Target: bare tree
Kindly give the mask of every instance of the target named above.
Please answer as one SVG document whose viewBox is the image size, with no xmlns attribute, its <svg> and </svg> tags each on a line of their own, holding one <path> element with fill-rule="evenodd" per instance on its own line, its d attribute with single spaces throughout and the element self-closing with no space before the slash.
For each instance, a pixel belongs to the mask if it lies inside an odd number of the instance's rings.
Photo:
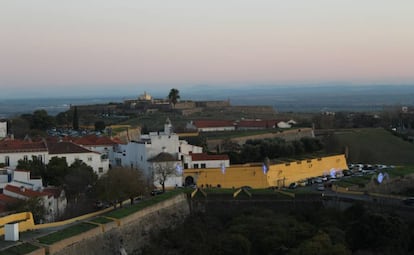
<svg viewBox="0 0 414 255">
<path fill-rule="evenodd" d="M 154 181 L 157 181 L 162 187 L 162 191 L 165 192 L 165 184 L 168 178 L 175 177 L 177 176 L 177 173 L 174 162 L 170 161 L 171 162 L 158 162 L 153 164 L 154 174 Z"/>
<path fill-rule="evenodd" d="M 121 202 L 126 199 L 130 199 L 132 205 L 134 197 L 144 194 L 147 189 L 145 183 L 144 178 L 139 170 L 132 169 L 126 168 L 114 168 L 109 170 L 106 174 L 99 179 L 96 186 L 97 195 L 102 199 L 110 201 L 117 201 Z"/>
</svg>

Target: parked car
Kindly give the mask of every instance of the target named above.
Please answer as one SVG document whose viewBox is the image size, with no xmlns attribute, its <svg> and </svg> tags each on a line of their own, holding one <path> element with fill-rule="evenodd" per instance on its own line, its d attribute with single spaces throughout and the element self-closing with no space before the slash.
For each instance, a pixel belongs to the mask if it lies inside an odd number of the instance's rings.
<svg viewBox="0 0 414 255">
<path fill-rule="evenodd" d="M 411 198 L 404 199 L 403 202 L 405 205 L 413 206 L 414 204 L 414 197 L 409 197 Z"/>
<path fill-rule="evenodd" d="M 294 183 L 292 183 L 287 187 L 290 189 L 295 189 L 299 186 L 298 185 L 295 181 Z"/>
<path fill-rule="evenodd" d="M 323 184 L 319 184 L 317 187 L 317 190 L 320 191 L 325 191 L 325 188 Z"/>
<path fill-rule="evenodd" d="M 151 193 L 152 196 L 159 195 L 163 193 L 165 193 L 161 190 L 152 190 Z"/>
</svg>

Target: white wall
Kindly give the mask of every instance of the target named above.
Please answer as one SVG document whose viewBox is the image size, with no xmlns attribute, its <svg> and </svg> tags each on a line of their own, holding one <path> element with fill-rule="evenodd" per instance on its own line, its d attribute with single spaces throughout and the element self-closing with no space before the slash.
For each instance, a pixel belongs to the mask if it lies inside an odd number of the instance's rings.
<svg viewBox="0 0 414 255">
<path fill-rule="evenodd" d="M 235 129 L 235 127 L 233 126 L 229 126 L 227 127 L 214 127 L 198 128 L 199 133 L 200 132 L 206 132 L 223 131 L 234 131 Z"/>
<path fill-rule="evenodd" d="M 16 168 L 17 164 L 18 164 L 18 160 L 24 159 L 24 158 L 26 155 L 28 160 L 32 160 L 32 156 L 41 157 L 43 162 L 45 162 L 46 159 L 47 161 L 48 152 L 46 151 L 40 151 L 38 152 L 16 152 L 4 153 L 0 153 L 0 163 L 6 163 L 6 156 L 10 157 L 9 158 L 9 164 L 10 168 Z"/>
<path fill-rule="evenodd" d="M 3 138 L 7 136 L 7 122 L 0 122 L 0 138 Z"/>
<path fill-rule="evenodd" d="M 75 162 L 76 159 L 81 160 L 86 164 L 92 167 L 95 173 L 99 176 L 103 175 L 104 174 L 108 171 L 109 167 L 109 160 L 107 159 L 101 159 L 101 155 L 99 153 L 93 152 L 89 152 L 91 153 L 79 153 L 57 154 L 49 154 L 47 160 L 46 165 L 53 157 L 57 157 L 61 158 L 65 157 L 68 165 L 70 165 Z"/>
</svg>

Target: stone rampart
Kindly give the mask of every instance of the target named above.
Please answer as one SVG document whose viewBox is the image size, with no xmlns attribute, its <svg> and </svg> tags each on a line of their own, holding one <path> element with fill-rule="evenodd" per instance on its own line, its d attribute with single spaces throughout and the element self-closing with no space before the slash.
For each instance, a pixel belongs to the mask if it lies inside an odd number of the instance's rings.
<svg viewBox="0 0 414 255">
<path fill-rule="evenodd" d="M 186 217 L 190 214 L 190 208 L 185 194 L 181 194 L 168 200 L 164 201 L 143 209 L 133 214 L 116 221 L 108 223 L 77 236 L 70 238 L 49 246 L 49 254 L 66 255 L 105 255 L 120 254 L 120 250 L 124 248 L 128 255 L 139 253 L 143 247 L 150 239 L 151 232 L 158 232 L 166 228 L 172 227 L 183 222 Z"/>
</svg>

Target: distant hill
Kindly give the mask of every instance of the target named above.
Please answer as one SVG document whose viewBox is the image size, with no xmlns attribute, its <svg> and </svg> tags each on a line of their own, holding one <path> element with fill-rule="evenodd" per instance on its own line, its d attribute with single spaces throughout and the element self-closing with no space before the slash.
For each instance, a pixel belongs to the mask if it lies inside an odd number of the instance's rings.
<svg viewBox="0 0 414 255">
<path fill-rule="evenodd" d="M 349 151 L 348 156 L 348 162 L 353 163 L 394 164 L 392 165 L 409 164 L 414 164 L 414 144 L 410 143 L 399 138 L 384 129 L 379 128 L 377 129 L 356 129 L 341 131 L 337 131 L 331 136 L 326 138 L 326 140 L 329 144 L 327 145 L 329 149 L 338 152 L 344 152 L 344 148 L 347 146 Z"/>
</svg>

